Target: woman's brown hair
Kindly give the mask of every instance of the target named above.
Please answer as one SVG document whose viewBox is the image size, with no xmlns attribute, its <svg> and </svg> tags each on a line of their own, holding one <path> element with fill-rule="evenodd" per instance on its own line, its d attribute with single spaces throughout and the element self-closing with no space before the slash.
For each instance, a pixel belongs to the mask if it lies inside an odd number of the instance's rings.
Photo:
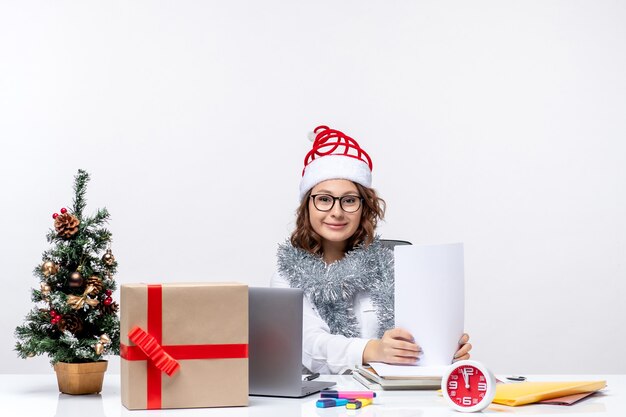
<svg viewBox="0 0 626 417">
<path fill-rule="evenodd" d="M 374 234 L 378 221 L 383 219 L 385 211 L 386 205 L 385 201 L 379 197 L 374 189 L 365 187 L 357 183 L 354 183 L 359 193 L 363 200 L 361 210 L 361 217 L 359 226 L 354 234 L 347 240 L 346 251 L 348 251 L 360 244 L 367 246 L 373 242 Z M 322 242 L 322 238 L 313 229 L 310 223 L 309 216 L 309 201 L 312 190 L 309 190 L 296 211 L 296 227 L 291 236 L 290 240 L 293 246 L 317 255 L 323 255 Z"/>
</svg>

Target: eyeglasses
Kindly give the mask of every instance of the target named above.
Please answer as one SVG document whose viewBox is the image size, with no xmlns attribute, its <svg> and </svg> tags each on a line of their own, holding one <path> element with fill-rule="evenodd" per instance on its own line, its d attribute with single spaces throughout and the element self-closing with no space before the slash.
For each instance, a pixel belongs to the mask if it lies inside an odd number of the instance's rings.
<svg viewBox="0 0 626 417">
<path fill-rule="evenodd" d="M 353 213 L 359 210 L 363 200 L 361 197 L 354 195 L 348 195 L 341 197 L 336 197 L 326 194 L 316 194 L 310 196 L 316 209 L 320 211 L 325 212 L 332 210 L 336 201 L 338 200 L 342 210 L 348 213 Z"/>
</svg>

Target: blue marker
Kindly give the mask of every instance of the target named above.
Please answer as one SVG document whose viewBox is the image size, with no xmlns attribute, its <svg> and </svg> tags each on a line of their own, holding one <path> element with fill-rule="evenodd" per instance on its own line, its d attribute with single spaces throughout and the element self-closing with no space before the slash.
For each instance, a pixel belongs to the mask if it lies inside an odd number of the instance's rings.
<svg viewBox="0 0 626 417">
<path fill-rule="evenodd" d="M 348 403 L 348 399 L 323 398 L 316 401 L 316 407 L 321 408 L 327 408 L 347 405 Z"/>
</svg>

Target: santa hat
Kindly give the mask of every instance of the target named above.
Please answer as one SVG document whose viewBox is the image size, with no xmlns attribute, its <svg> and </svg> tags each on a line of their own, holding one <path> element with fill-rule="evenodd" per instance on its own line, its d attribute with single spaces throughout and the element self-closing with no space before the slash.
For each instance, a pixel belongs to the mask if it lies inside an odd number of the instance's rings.
<svg viewBox="0 0 626 417">
<path fill-rule="evenodd" d="M 313 142 L 313 147 L 305 156 L 300 189 L 300 200 L 316 185 L 326 180 L 335 179 L 346 179 L 370 188 L 372 180 L 371 174 L 372 168 L 372 162 L 369 156 L 354 139 L 337 130 L 331 129 L 327 126 L 319 126 L 308 136 Z"/>
</svg>

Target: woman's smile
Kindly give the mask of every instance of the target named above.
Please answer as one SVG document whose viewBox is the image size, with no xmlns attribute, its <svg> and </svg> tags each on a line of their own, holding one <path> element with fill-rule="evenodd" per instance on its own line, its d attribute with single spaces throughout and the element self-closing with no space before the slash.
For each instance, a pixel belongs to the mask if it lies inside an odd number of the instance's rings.
<svg viewBox="0 0 626 417">
<path fill-rule="evenodd" d="M 324 222 L 324 225 L 328 227 L 333 230 L 340 230 L 346 226 L 348 224 L 346 223 L 328 223 Z"/>
</svg>

